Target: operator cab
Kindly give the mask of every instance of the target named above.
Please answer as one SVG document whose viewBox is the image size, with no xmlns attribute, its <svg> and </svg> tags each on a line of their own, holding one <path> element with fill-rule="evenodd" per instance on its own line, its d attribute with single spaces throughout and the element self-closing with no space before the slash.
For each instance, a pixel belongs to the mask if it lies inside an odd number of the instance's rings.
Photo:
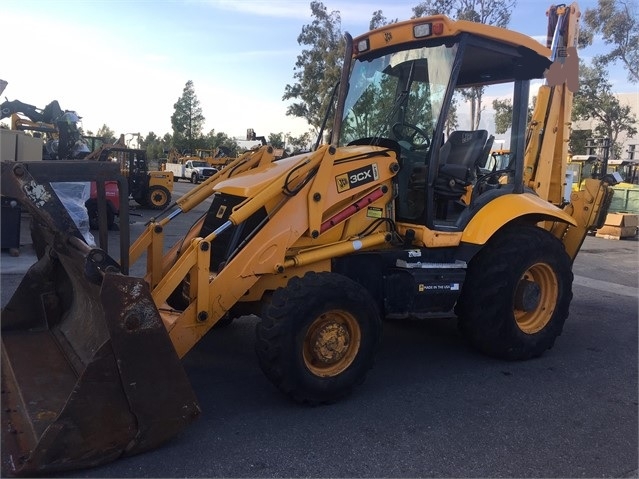
<svg viewBox="0 0 639 479">
<path fill-rule="evenodd" d="M 468 32 L 449 37 L 427 38 L 365 51 L 368 39 L 355 41 L 356 51 L 352 64 L 348 89 L 341 118 L 339 145 L 368 144 L 388 147 L 398 152 L 400 169 L 395 178 L 396 194 L 396 218 L 400 221 L 423 225 L 438 230 L 461 231 L 471 218 L 477 205 L 502 194 L 513 192 L 516 164 L 523 165 L 523 138 L 525 134 L 529 79 L 542 77 L 549 60 L 531 49 Z M 519 145 L 519 150 L 511 148 L 513 161 L 499 169 L 488 163 L 495 135 L 485 127 L 472 129 L 458 126 L 470 108 L 464 103 L 466 98 L 485 95 L 485 86 L 497 85 L 500 98 L 507 96 L 513 111 L 510 145 Z"/>
</svg>

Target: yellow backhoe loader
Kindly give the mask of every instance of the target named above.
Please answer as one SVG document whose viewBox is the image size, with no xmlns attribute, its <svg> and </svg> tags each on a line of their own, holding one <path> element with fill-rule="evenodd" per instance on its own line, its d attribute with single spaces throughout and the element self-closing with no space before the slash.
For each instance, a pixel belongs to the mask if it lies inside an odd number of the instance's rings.
<svg viewBox="0 0 639 479">
<path fill-rule="evenodd" d="M 572 297 L 572 263 L 588 231 L 602 222 L 611 196 L 610 180 L 589 180 L 564 205 L 563 194 L 572 94 L 565 81 L 552 80 L 540 88 L 532 121 L 526 124 L 530 82 L 543 77 L 576 42 L 579 9 L 573 4 L 548 10 L 552 34 L 547 47 L 517 32 L 437 15 L 391 24 L 352 39 L 348 33 L 341 81 L 329 113 L 330 144 L 317 144 L 310 152 L 276 160 L 269 145 L 247 152 L 180 199 L 152 221 L 127 252 L 131 263 L 146 258 L 145 278 L 132 278 L 117 260 L 83 242 L 46 181 L 37 181 L 24 163 L 2 165 L 2 191 L 20 200 L 34 217 L 48 245 L 47 253 L 31 268 L 2 313 L 2 463 L 7 474 L 23 475 L 92 466 L 155 447 L 194 420 L 200 409 L 180 360 L 215 325 L 251 311 L 259 316 L 256 349 L 258 361 L 266 376 L 286 395 L 302 403 L 318 404 L 338 401 L 364 380 L 380 343 L 383 317 L 452 317 L 469 343 L 489 355 L 515 361 L 542 355 L 562 332 Z M 455 89 L 490 85 L 511 87 L 513 108 L 510 160 L 505 169 L 483 169 L 492 145 L 488 131 L 456 131 L 444 138 L 445 123 Z M 164 235 L 173 218 L 210 199 L 209 211 L 173 246 L 164 248 Z"/>
</svg>

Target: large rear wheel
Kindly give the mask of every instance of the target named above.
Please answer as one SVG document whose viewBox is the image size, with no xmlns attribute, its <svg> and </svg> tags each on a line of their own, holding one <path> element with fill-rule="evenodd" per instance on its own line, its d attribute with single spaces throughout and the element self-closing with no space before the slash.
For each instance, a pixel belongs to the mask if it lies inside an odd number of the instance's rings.
<svg viewBox="0 0 639 479">
<path fill-rule="evenodd" d="M 569 312 L 569 305 L 572 298 L 572 283 L 573 277 L 570 259 L 560 241 L 547 231 L 535 226 L 521 225 L 508 227 L 496 234 L 468 265 L 468 271 L 461 295 L 456 307 L 459 328 L 464 337 L 477 349 L 491 356 L 512 360 L 528 359 L 539 356 L 554 345 L 556 338 L 560 335 Z"/>
<path fill-rule="evenodd" d="M 275 290 L 271 300 L 264 309 L 262 320 L 258 325 L 256 350 L 260 365 L 267 377 L 283 392 L 298 402 L 314 404 L 333 402 L 351 393 L 353 387 L 362 383 L 372 364 L 381 339 L 381 319 L 374 300 L 362 286 L 343 276 L 332 273 L 310 273 L 301 278 L 292 278 L 286 287 Z"/>
<path fill-rule="evenodd" d="M 150 186 L 147 199 L 147 204 L 150 208 L 155 209 L 162 210 L 166 208 L 170 203 L 171 199 L 171 194 L 167 188 L 162 186 Z"/>
</svg>

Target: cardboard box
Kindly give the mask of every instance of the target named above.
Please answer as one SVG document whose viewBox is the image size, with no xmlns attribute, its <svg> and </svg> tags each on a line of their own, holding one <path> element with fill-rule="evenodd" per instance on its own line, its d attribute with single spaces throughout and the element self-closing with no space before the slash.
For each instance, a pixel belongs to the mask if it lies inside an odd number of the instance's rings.
<svg viewBox="0 0 639 479">
<path fill-rule="evenodd" d="M 635 227 L 639 226 L 639 215 L 635 214 L 625 213 L 608 213 L 604 224 L 609 226 L 630 227 Z"/>
<path fill-rule="evenodd" d="M 17 137 L 19 132 L 15 130 L 0 129 L 0 161 L 15 161 L 17 152 Z"/>
<path fill-rule="evenodd" d="M 35 138 L 24 133 L 17 136 L 18 144 L 18 154 L 17 161 L 41 161 L 43 156 L 43 138 Z"/>
<path fill-rule="evenodd" d="M 609 213 L 607 216 L 603 227 L 598 229 L 595 236 L 608 239 L 619 239 L 629 237 L 633 237 L 637 235 L 639 223 L 639 215 L 624 213 Z"/>
<path fill-rule="evenodd" d="M 43 138 L 35 138 L 21 131 L 4 129 L 0 129 L 0 161 L 37 161 L 42 160 L 42 156 Z"/>
</svg>

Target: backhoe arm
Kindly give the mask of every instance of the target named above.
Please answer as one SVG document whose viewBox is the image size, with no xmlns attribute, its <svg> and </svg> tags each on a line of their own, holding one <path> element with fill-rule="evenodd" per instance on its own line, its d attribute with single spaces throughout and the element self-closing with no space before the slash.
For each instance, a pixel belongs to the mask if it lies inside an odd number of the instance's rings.
<svg viewBox="0 0 639 479">
<path fill-rule="evenodd" d="M 573 93 L 578 88 L 578 61 L 576 47 L 580 12 L 577 3 L 567 6 L 554 6 L 549 9 L 548 45 L 551 49 L 551 59 L 553 63 L 546 73 L 547 83 L 540 87 L 533 115 L 527 135 L 527 144 L 524 161 L 524 185 L 534 190 L 541 197 L 557 206 L 561 207 L 575 219 L 577 226 L 560 223 L 551 223 L 548 227 L 555 235 L 562 240 L 569 256 L 574 260 L 588 232 L 603 223 L 613 192 L 611 187 L 614 182 L 609 177 L 602 180 L 587 180 L 580 191 L 572 193 L 569 203 L 565 205 L 564 196 L 565 182 Z"/>
<path fill-rule="evenodd" d="M 567 6 L 551 7 L 547 13 L 549 17 L 549 35 L 547 46 L 552 48 L 550 59 L 554 62 L 546 73 L 547 83 L 540 87 L 537 97 L 533 114 L 527 134 L 527 143 L 524 160 L 524 185 L 534 190 L 541 197 L 558 206 L 564 205 L 563 196 L 570 129 L 570 118 L 572 107 L 574 86 L 570 77 L 578 74 L 578 61 L 575 47 L 577 42 L 579 10 L 577 3 Z"/>
<path fill-rule="evenodd" d="M 577 221 L 577 226 L 573 226 L 563 223 L 555 223 L 551 231 L 556 236 L 562 240 L 567 253 L 574 260 L 587 234 L 591 229 L 602 227 L 613 195 L 613 190 L 610 183 L 606 180 L 586 179 L 583 184 L 581 190 L 572 193 L 570 203 L 563 209 Z"/>
</svg>

